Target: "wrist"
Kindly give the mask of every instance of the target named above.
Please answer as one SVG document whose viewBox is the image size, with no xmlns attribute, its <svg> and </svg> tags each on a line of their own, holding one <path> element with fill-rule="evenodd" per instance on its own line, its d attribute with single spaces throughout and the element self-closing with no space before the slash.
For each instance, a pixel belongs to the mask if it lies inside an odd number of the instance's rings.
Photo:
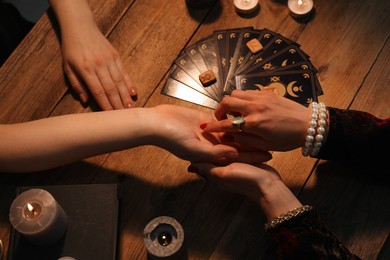
<svg viewBox="0 0 390 260">
<path fill-rule="evenodd" d="M 287 212 L 295 208 L 302 206 L 300 202 L 286 185 L 280 180 L 272 180 L 267 183 L 261 187 L 262 193 L 258 202 L 259 205 L 269 222 L 270 221 L 278 217 L 282 214 Z"/>
<path fill-rule="evenodd" d="M 96 26 L 93 16 L 93 14 L 89 6 L 88 1 L 84 0 L 69 0 L 65 1 L 61 0 L 50 0 L 49 2 L 55 14 L 61 29 L 61 33 L 67 35 L 78 31 L 85 30 L 92 26 Z"/>
</svg>

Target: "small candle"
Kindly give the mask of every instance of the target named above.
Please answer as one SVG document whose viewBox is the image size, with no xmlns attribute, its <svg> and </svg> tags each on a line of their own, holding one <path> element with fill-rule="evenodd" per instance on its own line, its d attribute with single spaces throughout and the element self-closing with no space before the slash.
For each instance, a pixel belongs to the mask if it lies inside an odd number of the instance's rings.
<svg viewBox="0 0 390 260">
<path fill-rule="evenodd" d="M 234 4 L 237 12 L 243 14 L 250 14 L 257 10 L 259 8 L 259 4 L 258 0 L 234 0 Z"/>
<path fill-rule="evenodd" d="M 290 15 L 295 18 L 304 18 L 308 16 L 312 13 L 313 7 L 313 0 L 288 0 L 288 7 L 290 11 Z"/>
<path fill-rule="evenodd" d="M 13 227 L 32 244 L 42 246 L 51 244 L 56 242 L 65 234 L 67 227 L 67 217 L 62 207 L 57 202 L 51 194 L 45 190 L 41 189 L 30 189 L 20 194 L 13 202 L 10 208 L 10 213 L 9 215 L 10 221 Z"/>
<path fill-rule="evenodd" d="M 153 257 L 160 258 L 169 257 L 169 259 L 181 259 L 179 256 L 181 255 L 180 250 L 184 240 L 184 231 L 182 227 L 178 221 L 173 218 L 166 216 L 161 216 L 152 220 L 145 226 L 144 231 L 144 244 L 149 254 Z"/>
</svg>

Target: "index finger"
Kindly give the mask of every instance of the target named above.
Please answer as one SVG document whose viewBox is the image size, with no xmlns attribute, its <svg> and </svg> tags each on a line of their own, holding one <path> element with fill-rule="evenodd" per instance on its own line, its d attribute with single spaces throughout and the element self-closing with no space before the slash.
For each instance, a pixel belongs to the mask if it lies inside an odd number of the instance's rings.
<svg viewBox="0 0 390 260">
<path fill-rule="evenodd" d="M 246 115 L 245 108 L 247 105 L 247 101 L 242 99 L 231 96 L 225 96 L 220 103 L 216 108 L 214 114 L 217 120 L 222 120 L 227 118 L 227 114 L 235 114 Z"/>
<path fill-rule="evenodd" d="M 216 121 L 212 121 L 205 123 L 201 124 L 200 128 L 205 132 L 240 132 L 240 129 L 239 129 L 233 125 L 231 117 L 227 119 Z"/>
</svg>

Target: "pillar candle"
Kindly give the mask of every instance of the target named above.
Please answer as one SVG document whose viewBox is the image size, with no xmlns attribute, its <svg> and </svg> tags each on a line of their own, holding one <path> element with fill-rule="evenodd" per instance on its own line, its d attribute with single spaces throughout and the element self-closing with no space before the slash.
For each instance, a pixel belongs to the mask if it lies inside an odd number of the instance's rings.
<svg viewBox="0 0 390 260">
<path fill-rule="evenodd" d="M 16 197 L 11 206 L 9 216 L 10 221 L 13 227 L 32 244 L 42 246 L 52 244 L 56 242 L 65 234 L 67 227 L 67 216 L 64 210 L 48 191 L 41 189 L 31 189 L 22 193 Z"/>
</svg>

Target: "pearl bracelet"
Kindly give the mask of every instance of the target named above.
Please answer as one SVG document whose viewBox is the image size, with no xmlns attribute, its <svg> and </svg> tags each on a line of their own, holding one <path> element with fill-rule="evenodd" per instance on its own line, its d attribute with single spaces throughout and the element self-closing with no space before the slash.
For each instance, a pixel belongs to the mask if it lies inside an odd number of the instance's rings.
<svg viewBox="0 0 390 260">
<path fill-rule="evenodd" d="M 321 147 L 324 137 L 326 130 L 326 123 L 327 125 L 326 116 L 327 118 L 326 111 L 326 105 L 322 102 L 318 103 L 313 101 L 310 105 L 312 113 L 309 123 L 309 127 L 307 131 L 306 141 L 304 146 L 302 149 L 302 155 L 306 157 L 310 155 L 311 156 L 317 156 Z"/>
</svg>

